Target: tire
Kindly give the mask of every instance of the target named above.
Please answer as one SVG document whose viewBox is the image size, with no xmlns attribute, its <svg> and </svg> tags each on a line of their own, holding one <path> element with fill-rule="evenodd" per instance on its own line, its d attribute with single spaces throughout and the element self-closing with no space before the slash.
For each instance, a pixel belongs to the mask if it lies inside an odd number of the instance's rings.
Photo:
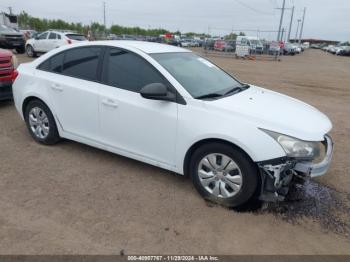
<svg viewBox="0 0 350 262">
<path fill-rule="evenodd" d="M 38 100 L 33 100 L 28 103 L 25 109 L 25 116 L 24 114 L 26 124 L 29 131 L 34 140 L 39 143 L 47 145 L 52 145 L 57 143 L 60 139 L 55 120 L 49 108 L 42 101 Z"/>
<path fill-rule="evenodd" d="M 25 47 L 26 46 L 23 46 L 16 48 L 16 52 L 19 54 L 24 54 L 26 50 Z"/>
<path fill-rule="evenodd" d="M 192 154 L 189 166 L 189 173 L 195 188 L 203 198 L 210 201 L 226 207 L 240 208 L 249 203 L 252 198 L 256 197 L 256 193 L 259 185 L 259 176 L 258 169 L 254 162 L 243 152 L 233 146 L 222 143 L 216 142 L 204 145 L 199 148 Z M 213 155 L 216 156 L 216 162 L 221 154 L 222 167 L 227 164 L 225 171 L 226 170 L 232 170 L 228 173 L 224 172 L 218 172 L 207 169 L 210 171 L 204 175 L 198 171 L 204 172 L 203 168 L 208 168 L 207 164 L 213 167 Z M 235 190 L 228 185 L 232 185 L 234 179 Z M 225 157 L 231 158 L 229 163 Z M 215 173 L 214 178 L 210 176 L 214 174 Z M 217 193 L 219 187 L 219 196 Z M 207 187 L 203 186 L 208 183 Z M 205 160 L 209 159 L 209 163 Z M 229 177 L 232 181 L 228 180 Z"/>
<path fill-rule="evenodd" d="M 37 57 L 37 54 L 34 49 L 31 45 L 27 45 L 25 49 L 26 49 L 26 53 L 28 57 Z"/>
</svg>

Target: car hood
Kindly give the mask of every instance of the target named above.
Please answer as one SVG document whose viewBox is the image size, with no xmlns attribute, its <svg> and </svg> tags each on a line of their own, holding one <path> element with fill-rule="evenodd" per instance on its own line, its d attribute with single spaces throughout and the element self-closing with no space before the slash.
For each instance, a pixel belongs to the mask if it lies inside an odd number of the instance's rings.
<svg viewBox="0 0 350 262">
<path fill-rule="evenodd" d="M 311 141 L 324 141 L 324 135 L 330 131 L 332 127 L 330 120 L 322 113 L 315 108 L 303 102 L 285 95 L 266 89 L 254 86 L 250 86 L 250 88 L 237 94 L 213 101 L 205 101 L 206 105 L 219 112 L 224 112 L 230 115 L 234 115 L 234 119 L 240 118 L 244 121 L 248 121 L 256 127 L 269 130 L 291 136 L 302 140 Z"/>
<path fill-rule="evenodd" d="M 0 34 L 4 35 L 13 36 L 23 36 L 23 34 L 18 32 L 6 31 L 2 31 Z"/>
</svg>

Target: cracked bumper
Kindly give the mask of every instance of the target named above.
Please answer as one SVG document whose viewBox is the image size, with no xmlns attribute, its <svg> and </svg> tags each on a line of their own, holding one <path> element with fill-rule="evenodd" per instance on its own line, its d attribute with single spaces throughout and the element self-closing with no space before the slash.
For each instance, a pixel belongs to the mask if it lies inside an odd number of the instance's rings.
<svg viewBox="0 0 350 262">
<path fill-rule="evenodd" d="M 333 154 L 334 145 L 332 140 L 330 136 L 326 135 L 325 137 L 326 141 L 326 146 L 327 148 L 325 157 L 320 163 L 304 162 L 299 162 L 295 164 L 294 170 L 308 175 L 311 177 L 316 177 L 324 175 L 328 170 L 330 166 Z"/>
</svg>

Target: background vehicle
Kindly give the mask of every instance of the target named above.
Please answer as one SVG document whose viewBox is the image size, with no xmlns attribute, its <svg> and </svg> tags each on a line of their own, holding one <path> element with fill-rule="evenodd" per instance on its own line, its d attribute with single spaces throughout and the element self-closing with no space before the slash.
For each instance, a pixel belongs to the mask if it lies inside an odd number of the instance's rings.
<svg viewBox="0 0 350 262">
<path fill-rule="evenodd" d="M 292 56 L 296 54 L 297 51 L 296 50 L 295 46 L 293 44 L 289 43 L 285 43 L 284 45 L 283 52 L 284 55 L 292 55 Z"/>
<path fill-rule="evenodd" d="M 5 100 L 12 99 L 12 84 L 15 79 L 17 76 L 16 65 L 17 67 L 17 60 L 16 58 L 11 51 L 0 49 L 0 100 Z"/>
<path fill-rule="evenodd" d="M 242 205 L 258 194 L 262 200 L 283 199 L 297 171 L 300 176 L 317 176 L 325 174 L 329 167 L 333 150 L 332 140 L 327 134 L 333 126 L 327 117 L 309 105 L 269 90 L 242 83 L 217 67 L 209 61 L 185 49 L 172 46 L 136 41 L 103 41 L 62 47 L 19 67 L 19 75 L 14 84 L 14 97 L 16 109 L 26 122 L 29 132 L 36 141 L 48 145 L 56 143 L 62 137 L 84 143 L 151 164 L 182 174 L 191 176 L 195 187 L 204 198 L 226 206 L 235 207 Z"/>
<path fill-rule="evenodd" d="M 3 24 L 0 24 L 0 48 L 13 49 L 15 49 L 17 53 L 21 54 L 25 52 L 25 41 L 22 33 L 21 33 L 10 27 Z"/>
<path fill-rule="evenodd" d="M 26 41 L 27 40 L 35 37 L 38 33 L 37 31 L 33 30 L 20 30 L 21 34 L 22 32 Z"/>
<path fill-rule="evenodd" d="M 275 54 L 280 55 L 282 53 L 280 45 L 280 43 L 276 41 L 271 41 L 273 42 L 270 42 L 269 46 L 268 51 L 270 55 L 277 55 Z"/>
<path fill-rule="evenodd" d="M 223 40 L 216 40 L 214 44 L 214 50 L 219 51 L 226 52 L 230 52 L 234 51 L 233 45 L 232 47 L 227 41 Z"/>
<path fill-rule="evenodd" d="M 260 38 L 249 36 L 237 36 L 236 43 L 236 45 L 248 45 L 249 47 L 250 53 L 261 54 L 262 54 L 264 49 L 263 45 L 259 39 Z"/>
<path fill-rule="evenodd" d="M 25 47 L 26 52 L 29 57 L 36 57 L 40 53 L 45 53 L 49 51 L 64 45 L 71 44 L 83 41 L 88 41 L 84 35 L 76 33 L 69 31 L 50 30 L 35 36 L 35 38 L 30 39 L 26 42 Z"/>
<path fill-rule="evenodd" d="M 205 40 L 204 43 L 204 49 L 206 50 L 210 50 L 208 51 L 213 50 L 214 50 L 215 41 L 217 40 L 210 38 L 209 38 Z"/>
</svg>

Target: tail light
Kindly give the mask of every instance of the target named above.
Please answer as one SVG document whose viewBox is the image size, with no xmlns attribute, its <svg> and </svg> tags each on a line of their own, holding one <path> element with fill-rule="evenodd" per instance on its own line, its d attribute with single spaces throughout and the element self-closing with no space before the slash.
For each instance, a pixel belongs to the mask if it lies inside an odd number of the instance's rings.
<svg viewBox="0 0 350 262">
<path fill-rule="evenodd" d="M 17 70 L 15 68 L 12 73 L 12 78 L 11 76 L 12 81 L 16 81 L 15 80 L 19 74 Z"/>
<path fill-rule="evenodd" d="M 68 44 L 72 44 L 72 42 L 69 38 L 67 41 Z"/>
</svg>

